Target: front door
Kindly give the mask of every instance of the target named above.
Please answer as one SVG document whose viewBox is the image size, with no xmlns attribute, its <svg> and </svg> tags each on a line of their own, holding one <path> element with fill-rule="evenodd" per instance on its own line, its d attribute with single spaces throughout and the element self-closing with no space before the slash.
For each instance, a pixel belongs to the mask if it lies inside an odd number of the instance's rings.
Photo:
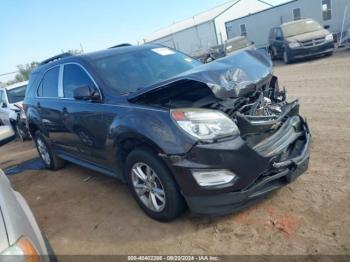
<svg viewBox="0 0 350 262">
<path fill-rule="evenodd" d="M 114 118 L 114 114 L 105 107 L 102 103 L 98 102 L 78 100 L 74 99 L 74 90 L 77 88 L 87 86 L 99 92 L 96 83 L 84 67 L 76 63 L 69 63 L 64 65 L 62 84 L 63 94 L 63 98 L 61 104 L 61 112 L 64 128 L 66 132 L 63 138 L 63 143 L 74 151 L 74 157 L 87 161 L 91 163 L 100 165 L 105 167 L 108 161 L 107 162 L 108 155 L 106 155 L 106 151 L 109 129 Z"/>
<path fill-rule="evenodd" d="M 284 42 L 282 30 L 280 28 L 276 28 L 275 37 L 275 43 L 274 45 L 276 49 L 276 55 L 280 57 L 282 57 L 283 54 Z"/>
</svg>

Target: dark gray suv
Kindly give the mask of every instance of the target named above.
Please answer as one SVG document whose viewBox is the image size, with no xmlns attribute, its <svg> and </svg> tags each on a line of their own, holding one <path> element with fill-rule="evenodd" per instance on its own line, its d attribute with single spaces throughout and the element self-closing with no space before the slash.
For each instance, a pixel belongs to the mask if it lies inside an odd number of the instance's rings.
<svg viewBox="0 0 350 262">
<path fill-rule="evenodd" d="M 48 168 L 55 169 L 62 168 L 66 160 L 120 179 L 128 184 L 133 195 L 140 206 L 150 217 L 162 221 L 170 221 L 180 215 L 186 207 L 196 214 L 227 214 L 243 207 L 271 192 L 293 181 L 307 169 L 309 160 L 310 133 L 306 121 L 299 114 L 299 101 L 287 102 L 285 92 L 279 89 L 277 78 L 272 74 L 272 62 L 266 54 L 253 50 L 244 51 L 208 64 L 203 64 L 177 51 L 158 45 L 126 46 L 76 56 L 65 54 L 44 61 L 31 75 L 25 100 L 25 107 L 29 128 L 41 157 Z"/>
</svg>

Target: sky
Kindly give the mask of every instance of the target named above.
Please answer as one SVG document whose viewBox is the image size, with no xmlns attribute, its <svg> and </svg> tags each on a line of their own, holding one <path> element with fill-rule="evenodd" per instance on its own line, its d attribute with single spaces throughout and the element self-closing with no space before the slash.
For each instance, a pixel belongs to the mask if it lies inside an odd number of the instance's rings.
<svg viewBox="0 0 350 262">
<path fill-rule="evenodd" d="M 67 50 L 83 48 L 84 52 L 97 51 L 121 43 L 130 43 L 135 44 L 151 33 L 174 22 L 187 18 L 228 1 L 224 0 L 116 0 L 61 0 L 57 1 L 37 0 L 0 0 L 0 74 L 16 71 L 16 66 L 34 61 L 41 61 Z M 264 0 L 274 5 L 287 1 L 285 0 Z M 8 81 L 15 76 L 0 77 L 0 81 Z"/>
</svg>

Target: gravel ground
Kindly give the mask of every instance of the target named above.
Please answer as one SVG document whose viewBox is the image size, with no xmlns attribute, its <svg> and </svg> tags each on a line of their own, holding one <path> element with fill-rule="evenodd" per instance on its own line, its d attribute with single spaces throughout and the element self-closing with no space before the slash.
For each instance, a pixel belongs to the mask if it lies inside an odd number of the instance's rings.
<svg viewBox="0 0 350 262">
<path fill-rule="evenodd" d="M 350 254 L 350 101 L 350 51 L 343 51 L 330 58 L 322 58 L 286 66 L 277 63 L 274 73 L 279 77 L 281 86 L 286 86 L 291 99 L 300 97 L 302 108 L 302 113 L 307 117 L 313 134 L 312 153 L 309 171 L 294 183 L 270 195 L 266 199 L 250 208 L 228 216 L 217 218 L 196 218 L 186 214 L 175 222 L 168 224 L 161 224 L 150 219 L 140 210 L 124 185 L 113 179 L 71 164 L 56 173 L 43 170 L 27 170 L 10 178 L 14 188 L 24 195 L 32 209 L 42 230 L 46 232 L 51 243 L 57 254 L 242 254 Z M 0 148 L 0 165 L 3 169 L 38 156 L 31 142 L 21 143 L 15 142 Z"/>
</svg>

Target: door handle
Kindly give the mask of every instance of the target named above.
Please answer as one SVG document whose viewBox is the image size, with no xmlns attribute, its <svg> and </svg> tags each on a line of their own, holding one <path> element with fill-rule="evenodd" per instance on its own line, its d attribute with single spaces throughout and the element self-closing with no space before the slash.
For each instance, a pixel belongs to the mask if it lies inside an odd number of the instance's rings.
<svg viewBox="0 0 350 262">
<path fill-rule="evenodd" d="M 64 117 L 68 116 L 69 112 L 68 114 L 68 111 L 66 107 L 63 107 L 62 111 L 64 116 L 66 116 Z"/>
</svg>

